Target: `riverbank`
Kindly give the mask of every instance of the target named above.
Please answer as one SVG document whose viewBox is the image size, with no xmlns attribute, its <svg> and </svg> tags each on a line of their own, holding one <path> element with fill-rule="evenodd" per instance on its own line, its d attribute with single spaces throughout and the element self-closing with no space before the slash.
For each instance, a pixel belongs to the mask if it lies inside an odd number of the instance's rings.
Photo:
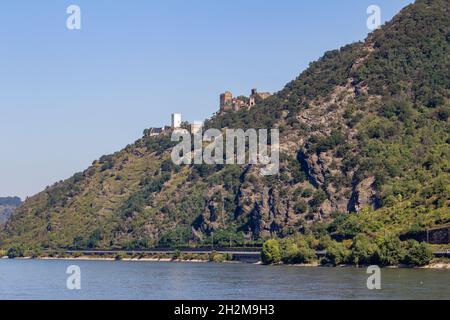
<svg viewBox="0 0 450 320">
<path fill-rule="evenodd" d="M 181 262 L 204 263 L 210 262 L 212 261 L 196 259 L 188 260 L 177 259 L 165 258 L 127 258 L 119 259 L 104 257 L 83 256 L 79 257 L 66 257 L 62 258 L 52 257 L 45 257 L 33 258 L 39 260 L 57 260 L 80 261 L 117 261 L 138 262 Z M 27 259 L 32 259 L 30 258 L 24 258 Z M 19 259 L 24 259 L 23 257 Z"/>
<path fill-rule="evenodd" d="M 426 269 L 449 269 L 450 271 L 450 261 L 435 261 L 437 262 L 433 262 L 426 266 L 421 267 L 419 268 Z"/>
<path fill-rule="evenodd" d="M 78 261 L 114 261 L 137 262 L 168 262 L 191 263 L 216 263 L 239 264 L 246 264 L 245 262 L 229 260 L 217 261 L 209 259 L 194 259 L 154 258 L 150 257 L 136 258 L 121 258 L 94 256 L 80 256 L 78 257 L 26 257 L 14 258 L 18 260 L 55 260 Z M 446 270 L 450 270 L 450 259 L 437 259 L 425 266 L 419 266 L 401 265 L 384 267 L 390 269 L 427 269 Z M 276 264 L 281 266 L 296 267 L 304 267 L 309 268 L 313 267 L 328 268 L 343 268 L 356 267 L 353 265 L 344 264 L 335 266 L 331 265 L 323 265 L 318 262 L 313 263 L 303 264 Z M 264 265 L 261 261 L 251 264 L 258 265 Z M 7 256 L 0 258 L 1 259 L 9 259 Z"/>
</svg>

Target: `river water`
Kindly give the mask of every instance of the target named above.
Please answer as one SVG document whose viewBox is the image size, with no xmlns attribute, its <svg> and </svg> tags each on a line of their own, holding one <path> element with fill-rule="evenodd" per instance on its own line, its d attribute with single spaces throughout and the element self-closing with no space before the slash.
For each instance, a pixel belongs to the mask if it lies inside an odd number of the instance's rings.
<svg viewBox="0 0 450 320">
<path fill-rule="evenodd" d="M 288 266 L 266 266 L 246 264 L 224 264 L 202 263 L 102 261 L 35 260 L 4 260 L 0 261 L 0 299 L 181 299 L 360 299 L 450 299 L 450 270 L 410 269 L 381 269 L 381 290 L 369 290 L 366 283 L 369 276 L 363 268 L 319 268 Z M 81 273 L 80 280 L 81 290 L 67 290 L 66 280 L 70 275 L 65 273 L 70 265 L 77 265 Z"/>
</svg>

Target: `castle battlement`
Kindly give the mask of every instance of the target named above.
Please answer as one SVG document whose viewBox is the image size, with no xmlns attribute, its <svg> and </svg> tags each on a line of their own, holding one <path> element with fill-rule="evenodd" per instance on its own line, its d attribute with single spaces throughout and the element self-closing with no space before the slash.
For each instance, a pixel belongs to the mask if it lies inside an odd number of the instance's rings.
<svg viewBox="0 0 450 320">
<path fill-rule="evenodd" d="M 270 97 L 272 94 L 268 92 L 259 93 L 256 88 L 251 90 L 251 97 L 246 97 L 242 96 L 238 97 L 233 97 L 233 94 L 229 91 L 224 92 L 220 96 L 220 112 L 229 111 L 238 111 L 244 108 L 249 109 L 256 105 L 258 101 L 264 100 Z"/>
</svg>

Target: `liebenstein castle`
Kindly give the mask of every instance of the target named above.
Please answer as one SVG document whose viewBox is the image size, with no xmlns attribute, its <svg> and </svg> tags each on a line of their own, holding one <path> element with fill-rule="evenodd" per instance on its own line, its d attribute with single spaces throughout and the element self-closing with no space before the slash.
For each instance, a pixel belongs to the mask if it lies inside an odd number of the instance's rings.
<svg viewBox="0 0 450 320">
<path fill-rule="evenodd" d="M 256 89 L 252 89 L 250 97 L 241 96 L 237 97 L 233 97 L 233 94 L 229 91 L 225 92 L 220 95 L 220 112 L 229 111 L 238 111 L 242 109 L 249 109 L 253 107 L 259 101 L 264 100 L 268 98 L 273 94 L 266 92 L 258 93 Z"/>
<path fill-rule="evenodd" d="M 273 94 L 266 92 L 258 93 L 256 89 L 252 89 L 250 97 L 241 96 L 237 97 L 233 97 L 233 95 L 230 91 L 220 94 L 220 99 L 219 112 L 236 111 L 243 109 L 250 109 L 260 101 L 264 100 L 270 97 Z M 182 124 L 182 115 L 179 113 L 172 113 L 171 118 L 171 126 L 159 127 L 155 127 L 147 129 L 144 134 L 148 136 L 158 136 L 164 133 L 181 128 Z M 191 124 L 190 123 L 192 133 L 196 133 L 202 130 L 203 124 L 202 122 L 197 121 Z"/>
</svg>

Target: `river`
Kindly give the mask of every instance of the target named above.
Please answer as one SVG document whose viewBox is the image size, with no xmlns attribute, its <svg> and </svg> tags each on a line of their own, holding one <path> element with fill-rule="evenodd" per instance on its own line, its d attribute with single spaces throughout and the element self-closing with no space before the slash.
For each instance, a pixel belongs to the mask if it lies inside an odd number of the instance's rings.
<svg viewBox="0 0 450 320">
<path fill-rule="evenodd" d="M 247 264 L 228 264 L 165 262 L 90 261 L 46 260 L 14 260 L 2 259 L 0 263 L 0 299 L 112 299 L 116 300 L 131 299 L 292 299 L 450 299 L 450 270 L 412 269 L 381 269 L 381 290 L 368 290 L 366 283 L 369 276 L 364 268 L 335 268 L 284 266 L 266 266 Z M 80 280 L 81 290 L 69 290 L 66 286 L 66 280 L 70 275 L 65 273 L 70 265 L 77 265 L 81 273 Z"/>
</svg>

